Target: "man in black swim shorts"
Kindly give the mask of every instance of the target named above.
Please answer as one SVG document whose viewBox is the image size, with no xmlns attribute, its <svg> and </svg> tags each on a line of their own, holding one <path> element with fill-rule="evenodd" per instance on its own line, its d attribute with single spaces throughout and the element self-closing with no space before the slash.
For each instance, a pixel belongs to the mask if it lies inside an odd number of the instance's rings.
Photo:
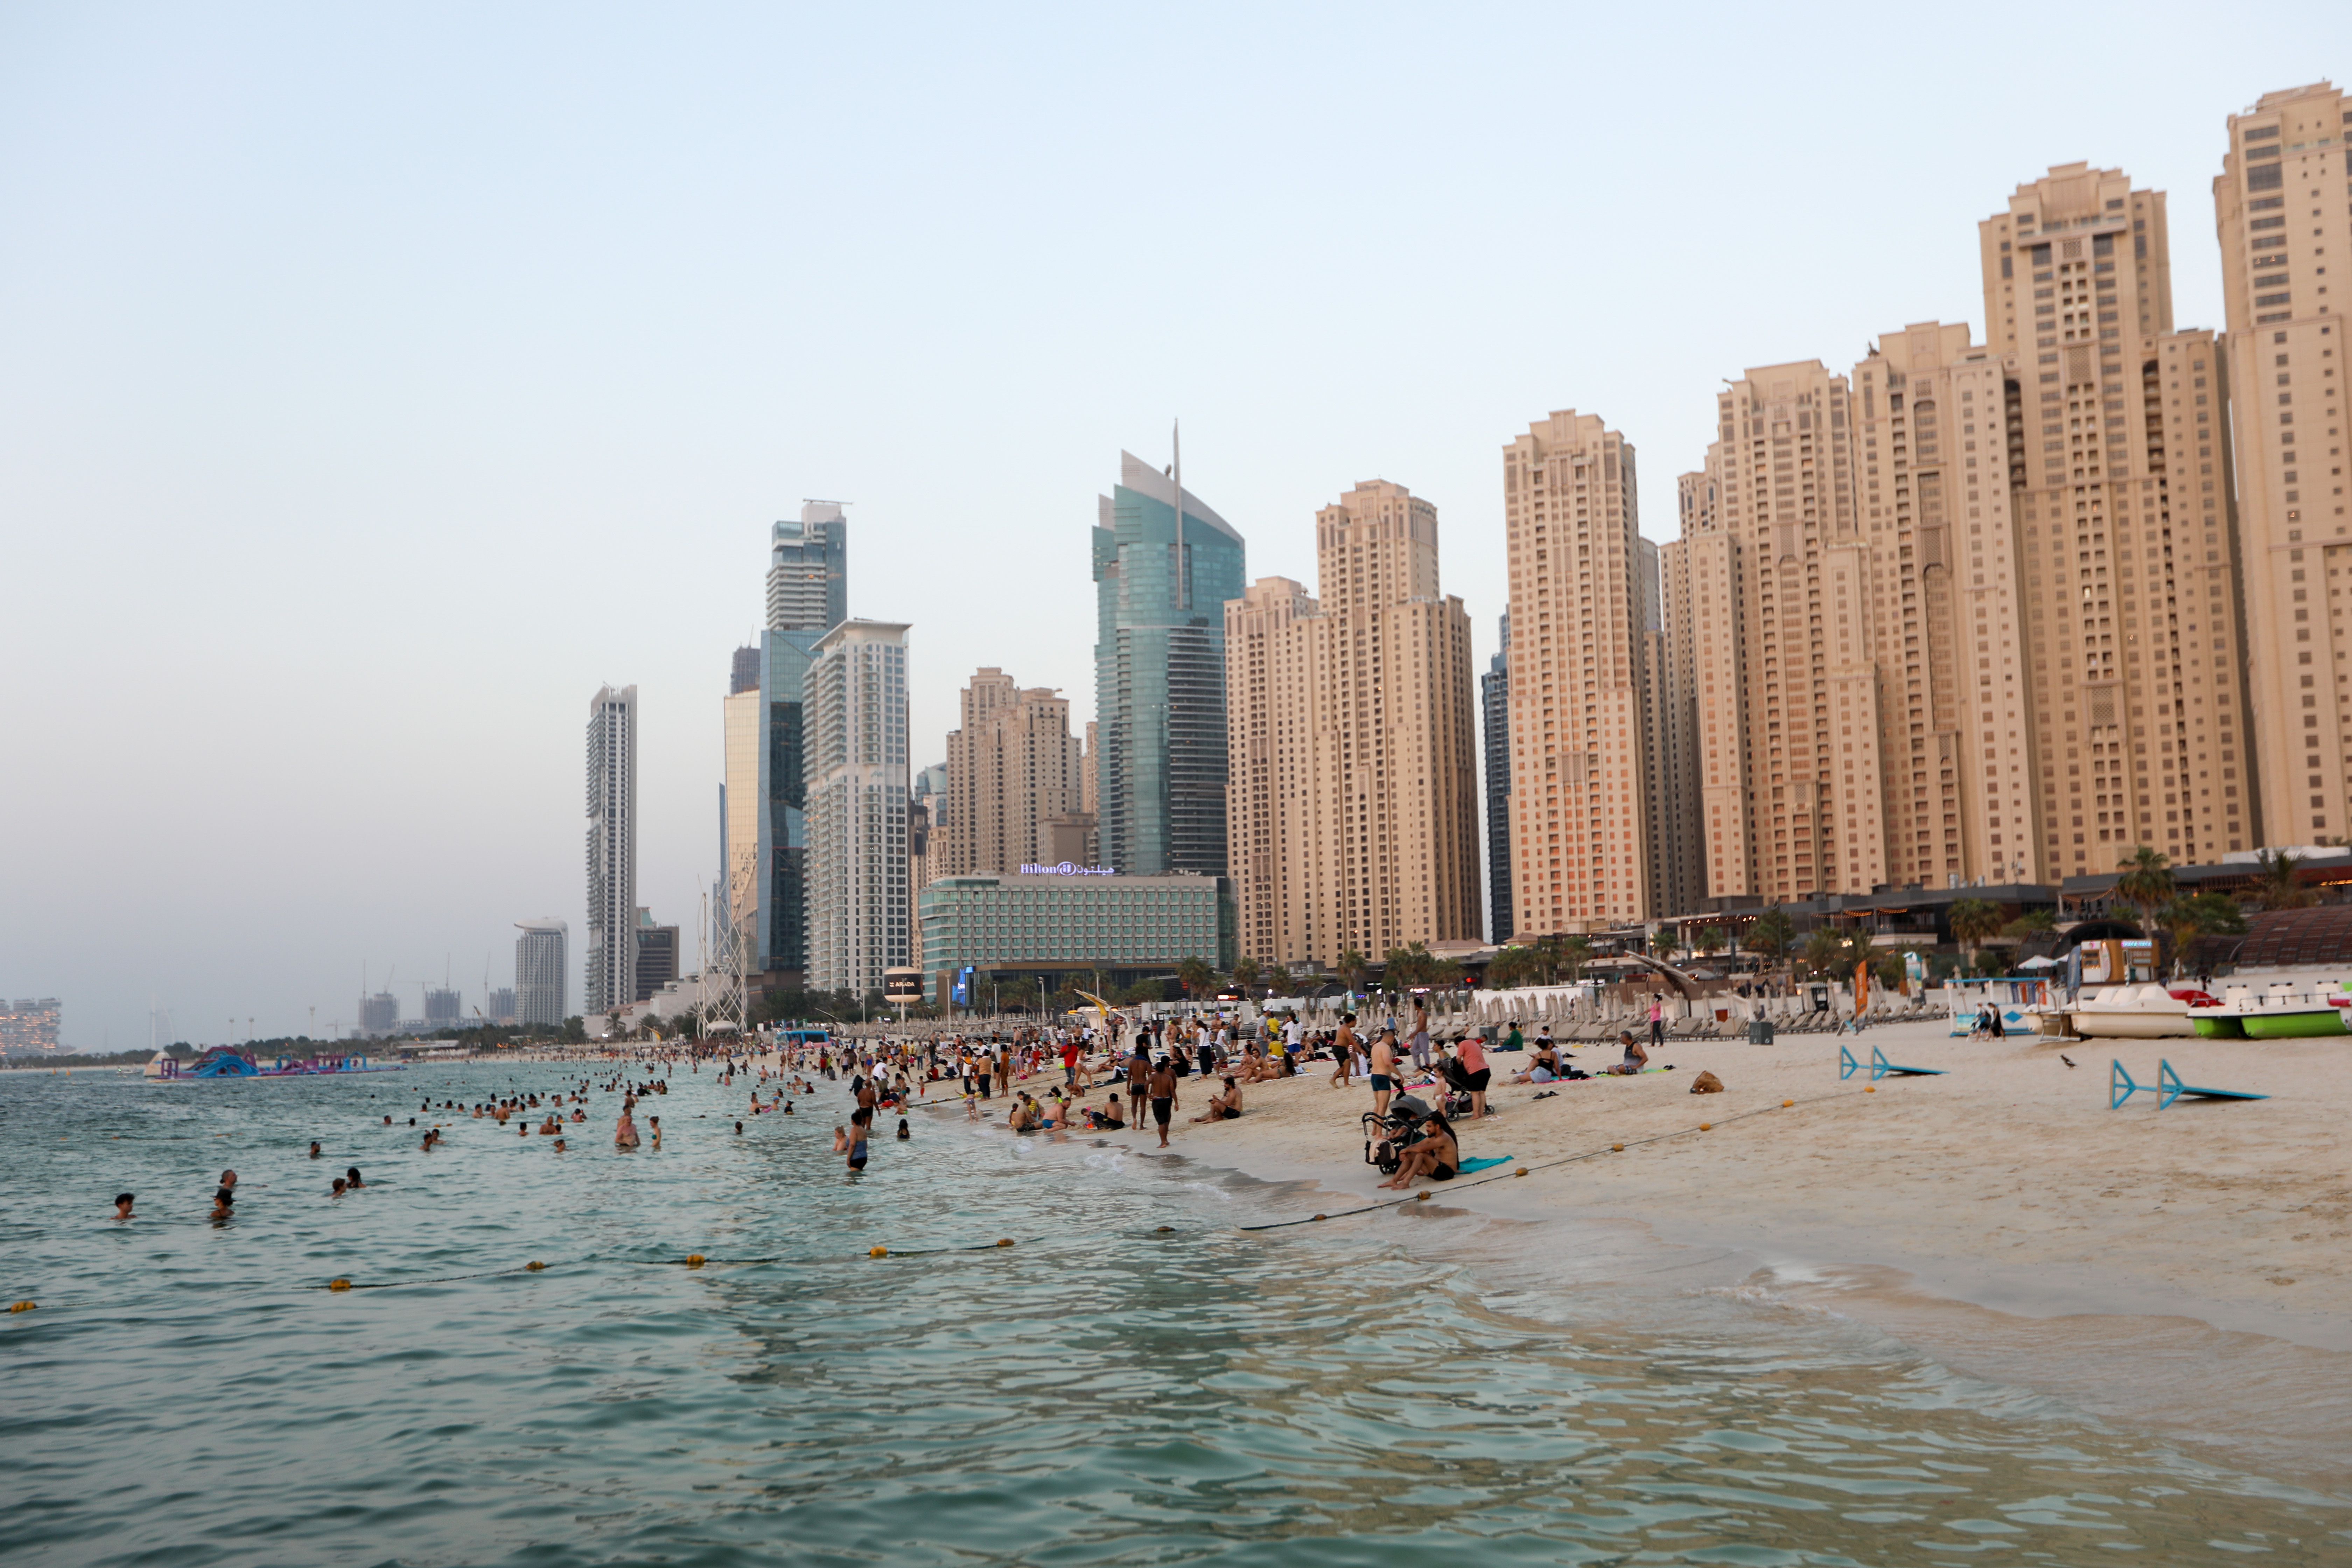
<svg viewBox="0 0 2352 1568">
<path fill-rule="evenodd" d="M 1163 1059 L 1155 1063 L 1148 1085 L 1152 1114 L 1158 1128 L 1160 1148 L 1169 1147 L 1169 1130 L 1177 1104 L 1177 1078 L 1168 1062 Z"/>
</svg>

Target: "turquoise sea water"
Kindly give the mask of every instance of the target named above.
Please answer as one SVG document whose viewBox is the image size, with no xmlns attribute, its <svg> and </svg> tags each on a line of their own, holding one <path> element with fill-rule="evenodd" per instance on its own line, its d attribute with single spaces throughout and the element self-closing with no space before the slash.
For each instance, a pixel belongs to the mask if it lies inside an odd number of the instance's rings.
<svg viewBox="0 0 2352 1568">
<path fill-rule="evenodd" d="M 1237 1223 L 1298 1209 L 1296 1193 L 1087 1139 L 1055 1143 L 926 1117 L 854 1180 L 828 1150 L 839 1094 L 731 1130 L 748 1095 L 681 1069 L 637 1113 L 662 1117 L 666 1148 L 621 1155 L 608 1142 L 618 1097 L 595 1092 L 570 1148 L 444 1112 L 447 1147 L 416 1151 L 418 1104 L 575 1082 L 561 1066 L 474 1064 L 362 1079 L 159 1086 L 106 1074 L 0 1075 L 5 1293 L 41 1306 L 0 1321 L 0 1555 L 38 1563 L 2337 1563 L 2352 1557 L 2352 1507 L 2306 1487 L 2225 1469 L 2021 1392 L 1969 1382 L 1903 1348 L 1712 1297 L 1639 1310 L 1494 1280 L 1413 1245 L 1406 1221 L 1244 1235 Z M 335 1294 L 316 1288 L 341 1275 L 362 1286 L 511 1270 L 536 1258 L 547 1269 Z M 205 1220 L 221 1167 L 241 1174 L 234 1222 Z M 352 1163 L 371 1184 L 338 1201 L 326 1189 Z M 128 1188 L 142 1217 L 113 1224 L 110 1199 Z M 773 1263 L 667 1266 L 689 1252 Z M 872 1259 L 873 1247 L 978 1249 Z"/>
</svg>

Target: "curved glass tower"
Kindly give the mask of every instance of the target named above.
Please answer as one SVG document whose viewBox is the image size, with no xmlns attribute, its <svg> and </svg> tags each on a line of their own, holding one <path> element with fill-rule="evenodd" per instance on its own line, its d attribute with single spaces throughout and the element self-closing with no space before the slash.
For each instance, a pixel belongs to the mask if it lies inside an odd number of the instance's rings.
<svg viewBox="0 0 2352 1568">
<path fill-rule="evenodd" d="M 1100 503 L 1093 541 L 1093 574 L 1097 586 L 1097 685 L 1101 855 L 1106 863 L 1137 876 L 1184 871 L 1223 876 L 1227 863 L 1223 603 L 1244 593 L 1244 541 L 1230 525 L 1187 491 L 1180 524 L 1174 479 L 1123 451 L 1121 482 Z"/>
</svg>

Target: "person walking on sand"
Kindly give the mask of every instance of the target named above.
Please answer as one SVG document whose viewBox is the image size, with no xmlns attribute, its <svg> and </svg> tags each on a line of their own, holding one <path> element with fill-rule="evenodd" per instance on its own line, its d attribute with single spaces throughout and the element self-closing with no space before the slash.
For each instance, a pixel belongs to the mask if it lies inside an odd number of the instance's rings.
<svg viewBox="0 0 2352 1568">
<path fill-rule="evenodd" d="M 1169 1148 L 1169 1131 L 1173 1114 L 1179 1109 L 1177 1076 L 1164 1058 L 1153 1064 L 1149 1088 L 1153 1118 L 1156 1122 L 1160 1148 Z"/>
<path fill-rule="evenodd" d="M 1417 1069 L 1426 1070 L 1431 1063 L 1428 1002 L 1425 995 L 1416 994 L 1413 1003 L 1411 1046 L 1412 1061 Z"/>
<path fill-rule="evenodd" d="M 1349 1012 L 1343 1014 L 1334 1047 L 1336 1059 L 1335 1069 L 1330 1081 L 1332 1087 L 1346 1087 L 1353 1068 L 1356 1043 L 1354 1029 L 1356 1014 Z"/>
</svg>

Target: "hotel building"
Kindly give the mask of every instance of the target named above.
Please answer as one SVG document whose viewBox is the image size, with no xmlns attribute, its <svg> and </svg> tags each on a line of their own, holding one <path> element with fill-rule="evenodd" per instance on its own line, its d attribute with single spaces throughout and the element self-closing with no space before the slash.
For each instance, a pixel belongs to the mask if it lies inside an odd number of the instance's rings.
<svg viewBox="0 0 2352 1568">
<path fill-rule="evenodd" d="M 1478 938 L 1483 926 L 1469 627 L 1461 602 L 1440 593 L 1435 507 L 1391 482 L 1364 482 L 1317 515 L 1320 602 L 1288 579 L 1265 578 L 1223 607 L 1234 877 L 1242 950 L 1258 959 L 1330 963 L 1350 949 L 1376 960 L 1394 946 Z"/>
<path fill-rule="evenodd" d="M 908 863 L 908 625 L 847 619 L 818 640 L 805 679 L 805 796 L 807 817 L 807 984 L 811 989 L 866 994 L 882 991 L 884 971 L 907 964 L 910 951 Z"/>
<path fill-rule="evenodd" d="M 1536 424 L 1505 448 L 1503 469 L 1513 647 L 1510 717 L 1511 863 L 1517 880 L 1514 917 L 1520 936 L 1598 929 L 1657 914 L 1649 865 L 1652 744 L 1643 728 L 1645 609 L 1633 447 L 1597 416 L 1562 410 Z"/>
<path fill-rule="evenodd" d="M 2245 619 L 2263 634 L 2249 639 L 2252 733 L 2239 732 L 2250 809 L 2244 843 L 2307 843 L 2352 836 L 2352 628 L 2346 626 L 2347 578 L 2352 578 L 2352 523 L 2345 485 L 2347 363 L 2344 289 L 2352 255 L 2352 100 L 2326 82 L 2264 95 L 2253 107 L 2229 118 L 2229 145 L 2213 184 L 2224 289 L 2227 368 L 2218 357 L 2208 373 L 2217 406 L 2226 386 L 2234 434 L 2215 430 L 2215 479 L 2235 481 Z"/>
</svg>

